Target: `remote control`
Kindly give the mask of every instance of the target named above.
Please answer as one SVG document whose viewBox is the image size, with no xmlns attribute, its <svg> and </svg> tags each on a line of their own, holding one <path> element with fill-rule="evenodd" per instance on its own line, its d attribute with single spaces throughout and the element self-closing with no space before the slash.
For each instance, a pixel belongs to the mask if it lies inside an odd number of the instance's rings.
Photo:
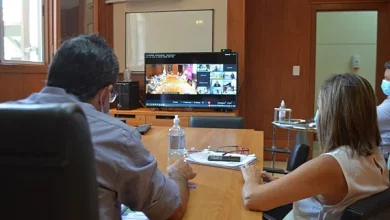
<svg viewBox="0 0 390 220">
<path fill-rule="evenodd" d="M 141 135 L 143 135 L 148 131 L 149 131 L 152 125 L 153 124 L 142 124 L 138 126 L 135 128 Z"/>
<path fill-rule="evenodd" d="M 208 158 L 209 161 L 217 161 L 234 162 L 240 162 L 240 160 L 241 158 L 237 156 L 224 156 L 214 155 L 210 155 Z"/>
</svg>

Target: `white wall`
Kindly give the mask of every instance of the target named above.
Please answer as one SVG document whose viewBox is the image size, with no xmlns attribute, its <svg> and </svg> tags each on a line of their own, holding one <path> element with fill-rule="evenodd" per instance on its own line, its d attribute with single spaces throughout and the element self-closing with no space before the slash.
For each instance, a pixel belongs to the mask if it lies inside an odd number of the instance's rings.
<svg viewBox="0 0 390 220">
<path fill-rule="evenodd" d="M 125 12 L 140 12 L 161 11 L 184 10 L 210 9 L 214 9 L 214 50 L 219 51 L 227 46 L 226 40 L 227 36 L 227 0 L 157 0 L 153 1 L 120 3 L 114 4 L 114 50 L 119 59 L 120 67 L 120 71 L 123 71 L 125 67 Z"/>
<path fill-rule="evenodd" d="M 130 13 L 126 14 L 126 64 L 130 67 L 131 71 L 144 71 L 144 54 L 148 53 L 187 52 L 210 52 L 213 48 L 213 10 L 195 10 L 193 11 L 179 11 L 165 12 L 143 13 Z"/>
<path fill-rule="evenodd" d="M 316 64 L 315 87 L 316 89 L 315 100 L 317 100 L 318 92 L 322 84 L 327 77 L 333 74 L 344 73 L 356 73 L 367 79 L 375 89 L 376 64 L 377 30 L 377 11 L 363 11 L 361 12 L 321 12 L 317 13 L 317 29 Z M 353 55 L 360 55 L 360 69 L 357 71 L 353 71 L 351 59 Z M 316 103 L 314 108 L 317 109 Z"/>
</svg>

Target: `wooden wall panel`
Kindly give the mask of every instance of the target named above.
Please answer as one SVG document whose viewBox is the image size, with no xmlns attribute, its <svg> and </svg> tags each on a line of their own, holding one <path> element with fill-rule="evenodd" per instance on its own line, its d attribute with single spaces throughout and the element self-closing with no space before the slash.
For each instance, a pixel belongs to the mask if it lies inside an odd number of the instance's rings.
<svg viewBox="0 0 390 220">
<path fill-rule="evenodd" d="M 20 73 L 0 73 L 0 102 L 2 102 L 21 99 L 25 98 L 34 92 L 39 92 L 43 87 L 45 83 L 46 73 L 39 74 L 27 73 L 26 74 Z"/>
<path fill-rule="evenodd" d="M 80 34 L 79 29 L 80 22 L 79 19 L 79 6 L 66 10 L 62 10 L 62 13 L 66 13 L 66 19 L 65 23 L 62 23 L 62 24 L 63 29 L 65 24 L 66 26 L 66 32 L 64 36 L 65 36 L 68 38 L 72 37 L 76 35 Z M 83 33 L 82 31 L 81 33 Z"/>
<path fill-rule="evenodd" d="M 78 13 L 78 33 L 86 33 L 87 31 L 86 26 L 84 20 L 85 22 L 86 5 L 84 4 L 86 4 L 85 0 L 79 0 Z"/>
<path fill-rule="evenodd" d="M 105 4 L 105 0 L 93 0 L 95 1 L 94 8 L 97 4 L 98 8 L 98 9 L 94 11 L 94 24 L 96 23 L 98 24 L 93 26 L 96 27 L 97 25 L 97 31 L 96 29 L 93 31 L 97 32 L 106 39 L 107 42 L 112 48 L 114 44 L 113 37 L 113 4 Z"/>
<path fill-rule="evenodd" d="M 145 74 L 149 79 L 153 73 L 154 75 L 154 72 L 155 68 L 151 65 L 146 65 L 146 70 Z"/>
<path fill-rule="evenodd" d="M 246 40 L 247 48 L 245 57 L 246 67 L 245 78 L 246 98 L 244 110 L 244 115 L 246 119 L 246 127 L 264 131 L 265 143 L 269 143 L 272 138 L 272 123 L 274 112 L 274 108 L 280 105 L 281 100 L 285 100 L 287 107 L 294 109 L 292 115 L 295 118 L 308 118 L 313 115 L 309 113 L 309 97 L 308 93 L 309 73 L 309 43 L 310 39 L 309 24 L 309 0 L 292 1 L 284 0 L 257 0 L 259 1 L 246 1 Z M 292 70 L 294 65 L 299 65 L 301 68 L 301 76 L 292 76 Z M 286 133 L 279 129 L 277 138 L 280 140 L 286 139 Z"/>
<path fill-rule="evenodd" d="M 389 0 L 310 0 L 311 3 L 317 4 L 321 4 L 338 3 L 347 3 L 351 4 L 356 3 L 368 3 L 385 2 L 389 2 Z"/>
<path fill-rule="evenodd" d="M 163 72 L 164 66 L 159 64 L 160 65 L 156 65 L 155 68 L 154 74 L 157 75 L 161 75 Z"/>
<path fill-rule="evenodd" d="M 63 36 L 67 36 L 67 10 L 61 10 L 61 20 L 60 18 L 61 22 L 61 37 Z"/>
<path fill-rule="evenodd" d="M 173 64 L 175 65 L 172 65 L 172 70 L 173 74 L 178 74 L 178 69 L 179 69 L 177 64 Z"/>
<path fill-rule="evenodd" d="M 1 75 L 0 73 L 0 102 L 8 101 L 11 100 L 15 100 L 23 96 L 23 88 L 21 84 L 21 78 L 20 74 L 13 73 L 11 74 L 6 74 L 2 73 Z"/>
<path fill-rule="evenodd" d="M 245 39 L 246 31 L 246 0 L 228 0 L 227 3 L 227 47 L 238 53 L 238 92 L 239 96 L 238 101 L 239 114 L 242 116 L 244 114 L 245 104 L 248 100 L 245 93 L 246 81 L 246 57 L 246 37 Z"/>
<path fill-rule="evenodd" d="M 24 91 L 24 95 L 27 96 L 32 93 L 40 91 L 45 85 L 46 84 L 46 80 L 47 74 L 45 73 L 41 73 L 43 74 L 22 74 Z"/>
<path fill-rule="evenodd" d="M 378 15 L 378 27 L 377 50 L 377 66 L 376 89 L 375 87 L 377 98 L 379 103 L 386 99 L 386 95 L 382 92 L 381 87 L 381 83 L 383 78 L 384 72 L 384 63 L 390 60 L 390 48 L 389 44 L 390 30 L 390 4 L 388 4 L 380 8 Z M 388 46 L 381 46 L 386 45 Z"/>
</svg>

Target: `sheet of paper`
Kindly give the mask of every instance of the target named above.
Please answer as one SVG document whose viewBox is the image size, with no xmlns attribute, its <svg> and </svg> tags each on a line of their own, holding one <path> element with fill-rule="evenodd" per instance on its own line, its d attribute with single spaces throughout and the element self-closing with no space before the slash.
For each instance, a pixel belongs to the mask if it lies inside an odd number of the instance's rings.
<svg viewBox="0 0 390 220">
<path fill-rule="evenodd" d="M 214 161 L 208 161 L 208 157 L 211 155 L 218 155 L 220 156 L 224 153 L 221 153 L 210 151 L 205 150 L 200 152 L 189 154 L 186 159 L 187 162 L 201 164 L 211 166 L 221 167 L 225 168 L 238 169 L 244 165 L 248 165 L 254 163 L 257 159 L 258 158 L 254 155 L 250 155 L 234 154 L 229 154 L 229 156 L 238 156 L 241 158 L 240 162 L 234 162 Z"/>
<path fill-rule="evenodd" d="M 144 213 L 140 212 L 136 212 L 131 210 L 123 205 L 122 206 L 122 220 L 148 220 L 147 216 Z"/>
</svg>

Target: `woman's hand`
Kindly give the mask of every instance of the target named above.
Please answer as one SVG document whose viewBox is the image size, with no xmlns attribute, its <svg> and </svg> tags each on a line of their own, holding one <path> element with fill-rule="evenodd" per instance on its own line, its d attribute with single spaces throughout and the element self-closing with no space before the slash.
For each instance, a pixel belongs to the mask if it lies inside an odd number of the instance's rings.
<svg viewBox="0 0 390 220">
<path fill-rule="evenodd" d="M 241 169 L 243 176 L 244 180 L 246 183 L 250 182 L 258 184 L 262 182 L 262 169 L 261 169 L 258 167 L 251 165 L 252 166 L 247 166 L 241 167 Z"/>
</svg>

